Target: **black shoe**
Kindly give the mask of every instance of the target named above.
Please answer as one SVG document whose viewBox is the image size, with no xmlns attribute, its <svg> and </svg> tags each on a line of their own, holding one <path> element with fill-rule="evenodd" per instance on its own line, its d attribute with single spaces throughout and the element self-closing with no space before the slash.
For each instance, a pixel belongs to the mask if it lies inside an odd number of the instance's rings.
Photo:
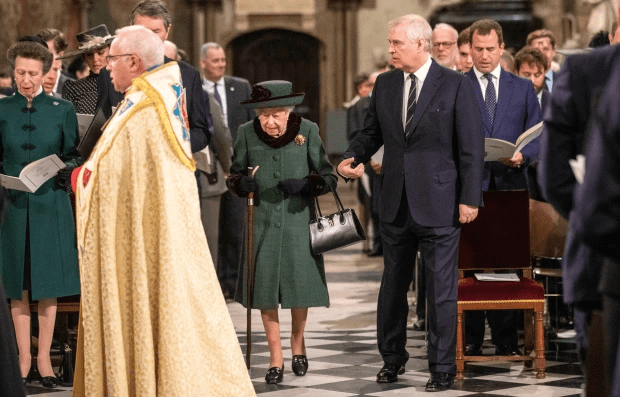
<svg viewBox="0 0 620 397">
<path fill-rule="evenodd" d="M 283 372 L 284 364 L 281 369 L 279 366 L 269 368 L 265 377 L 266 383 L 269 384 L 276 384 L 282 382 L 283 378 Z"/>
<path fill-rule="evenodd" d="M 424 319 L 423 319 L 416 321 L 413 325 L 413 330 L 416 331 L 425 331 L 426 327 L 426 323 Z"/>
<path fill-rule="evenodd" d="M 517 356 L 522 355 L 521 353 L 516 346 L 513 346 L 509 344 L 502 344 L 504 345 L 500 345 L 496 346 L 496 348 L 495 355 L 500 356 Z"/>
<path fill-rule="evenodd" d="M 306 356 L 304 355 L 294 355 L 292 359 L 292 367 L 293 371 L 296 376 L 303 376 L 306 374 L 308 367 L 308 361 Z"/>
<path fill-rule="evenodd" d="M 441 372 L 431 373 L 431 377 L 427 383 L 425 389 L 427 392 L 431 392 L 444 391 L 449 390 L 452 386 L 454 381 L 455 375 Z"/>
<path fill-rule="evenodd" d="M 481 356 L 482 354 L 482 350 L 481 345 L 475 344 L 468 344 L 466 345 L 465 354 L 467 356 Z"/>
<path fill-rule="evenodd" d="M 377 375 L 377 383 L 392 383 L 397 381 L 399 375 L 405 374 L 405 367 L 400 365 L 392 364 L 385 364 L 382 368 Z"/>
<path fill-rule="evenodd" d="M 26 386 L 28 382 L 28 378 L 26 377 L 22 377 L 22 381 L 24 386 Z"/>
<path fill-rule="evenodd" d="M 41 378 L 41 385 L 46 388 L 56 388 L 59 384 L 60 386 L 60 382 L 57 377 L 53 376 L 47 376 Z"/>
</svg>

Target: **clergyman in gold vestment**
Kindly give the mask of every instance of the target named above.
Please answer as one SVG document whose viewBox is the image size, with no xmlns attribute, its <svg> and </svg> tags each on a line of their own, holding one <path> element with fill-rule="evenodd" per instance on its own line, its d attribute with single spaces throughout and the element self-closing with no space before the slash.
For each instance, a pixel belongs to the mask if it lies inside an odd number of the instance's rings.
<svg viewBox="0 0 620 397">
<path fill-rule="evenodd" d="M 80 325 L 73 396 L 100 397 L 140 397 L 255 396 L 233 325 L 217 280 L 200 218 L 199 200 L 189 139 L 189 131 L 180 71 L 176 62 L 163 64 L 163 42 L 153 33 L 139 25 L 119 29 L 110 49 L 108 68 L 116 90 L 125 93 L 125 98 L 111 118 L 93 152 L 77 175 L 77 200 L 78 242 L 82 288 Z"/>
</svg>

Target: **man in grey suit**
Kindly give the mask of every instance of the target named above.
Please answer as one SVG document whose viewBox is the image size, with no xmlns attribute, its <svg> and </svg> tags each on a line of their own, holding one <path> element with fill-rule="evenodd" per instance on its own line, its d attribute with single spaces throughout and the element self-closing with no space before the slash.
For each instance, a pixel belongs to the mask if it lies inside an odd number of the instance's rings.
<svg viewBox="0 0 620 397">
<path fill-rule="evenodd" d="M 234 144 L 239 126 L 254 119 L 255 115 L 252 109 L 245 109 L 240 106 L 240 102 L 249 99 L 251 95 L 251 87 L 248 81 L 244 79 L 230 76 L 225 76 L 226 60 L 224 49 L 216 43 L 210 42 L 202 45 L 200 62 L 204 75 L 203 85 L 206 90 L 220 105 Z M 242 259 L 245 200 L 234 196 L 228 191 L 223 194 L 221 201 L 219 233 L 220 237 L 217 270 L 219 280 L 225 297 L 231 299 L 234 295 L 238 272 L 238 267 Z M 224 169 L 227 174 L 229 169 Z"/>
<path fill-rule="evenodd" d="M 201 211 L 201 218 L 214 265 L 217 264 L 218 254 L 219 220 L 221 199 L 223 194 L 228 191 L 225 180 L 230 169 L 233 146 L 231 135 L 218 102 L 210 95 L 205 90 L 204 95 L 209 100 L 214 129 L 214 135 L 209 145 L 194 156 L 197 167 L 196 172 L 198 183 Z"/>
</svg>

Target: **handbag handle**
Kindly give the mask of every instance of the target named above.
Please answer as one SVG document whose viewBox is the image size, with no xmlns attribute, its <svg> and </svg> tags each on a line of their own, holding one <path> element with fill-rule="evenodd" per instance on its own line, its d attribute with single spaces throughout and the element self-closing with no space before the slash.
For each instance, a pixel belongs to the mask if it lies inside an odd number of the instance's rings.
<svg viewBox="0 0 620 397">
<path fill-rule="evenodd" d="M 344 222 L 344 217 L 342 214 L 345 210 L 339 197 L 335 190 L 332 186 L 329 180 L 325 179 L 325 181 L 329 187 L 335 199 L 338 211 L 341 215 L 340 223 L 343 224 Z M 318 200 L 318 196 L 314 196 L 314 201 L 315 211 L 317 215 L 318 213 L 317 220 L 323 217 Z M 320 219 L 319 222 L 320 225 Z"/>
</svg>

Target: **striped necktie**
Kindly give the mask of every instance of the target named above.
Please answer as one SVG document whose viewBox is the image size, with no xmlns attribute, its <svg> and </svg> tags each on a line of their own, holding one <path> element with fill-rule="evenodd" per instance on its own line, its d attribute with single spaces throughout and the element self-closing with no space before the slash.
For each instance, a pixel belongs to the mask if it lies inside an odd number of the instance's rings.
<svg viewBox="0 0 620 397">
<path fill-rule="evenodd" d="M 411 80 L 411 84 L 408 96 L 406 117 L 405 132 L 405 136 L 409 136 L 412 131 L 413 119 L 415 113 L 416 103 L 416 93 L 417 85 L 415 76 L 412 72 L 409 76 Z"/>
</svg>

